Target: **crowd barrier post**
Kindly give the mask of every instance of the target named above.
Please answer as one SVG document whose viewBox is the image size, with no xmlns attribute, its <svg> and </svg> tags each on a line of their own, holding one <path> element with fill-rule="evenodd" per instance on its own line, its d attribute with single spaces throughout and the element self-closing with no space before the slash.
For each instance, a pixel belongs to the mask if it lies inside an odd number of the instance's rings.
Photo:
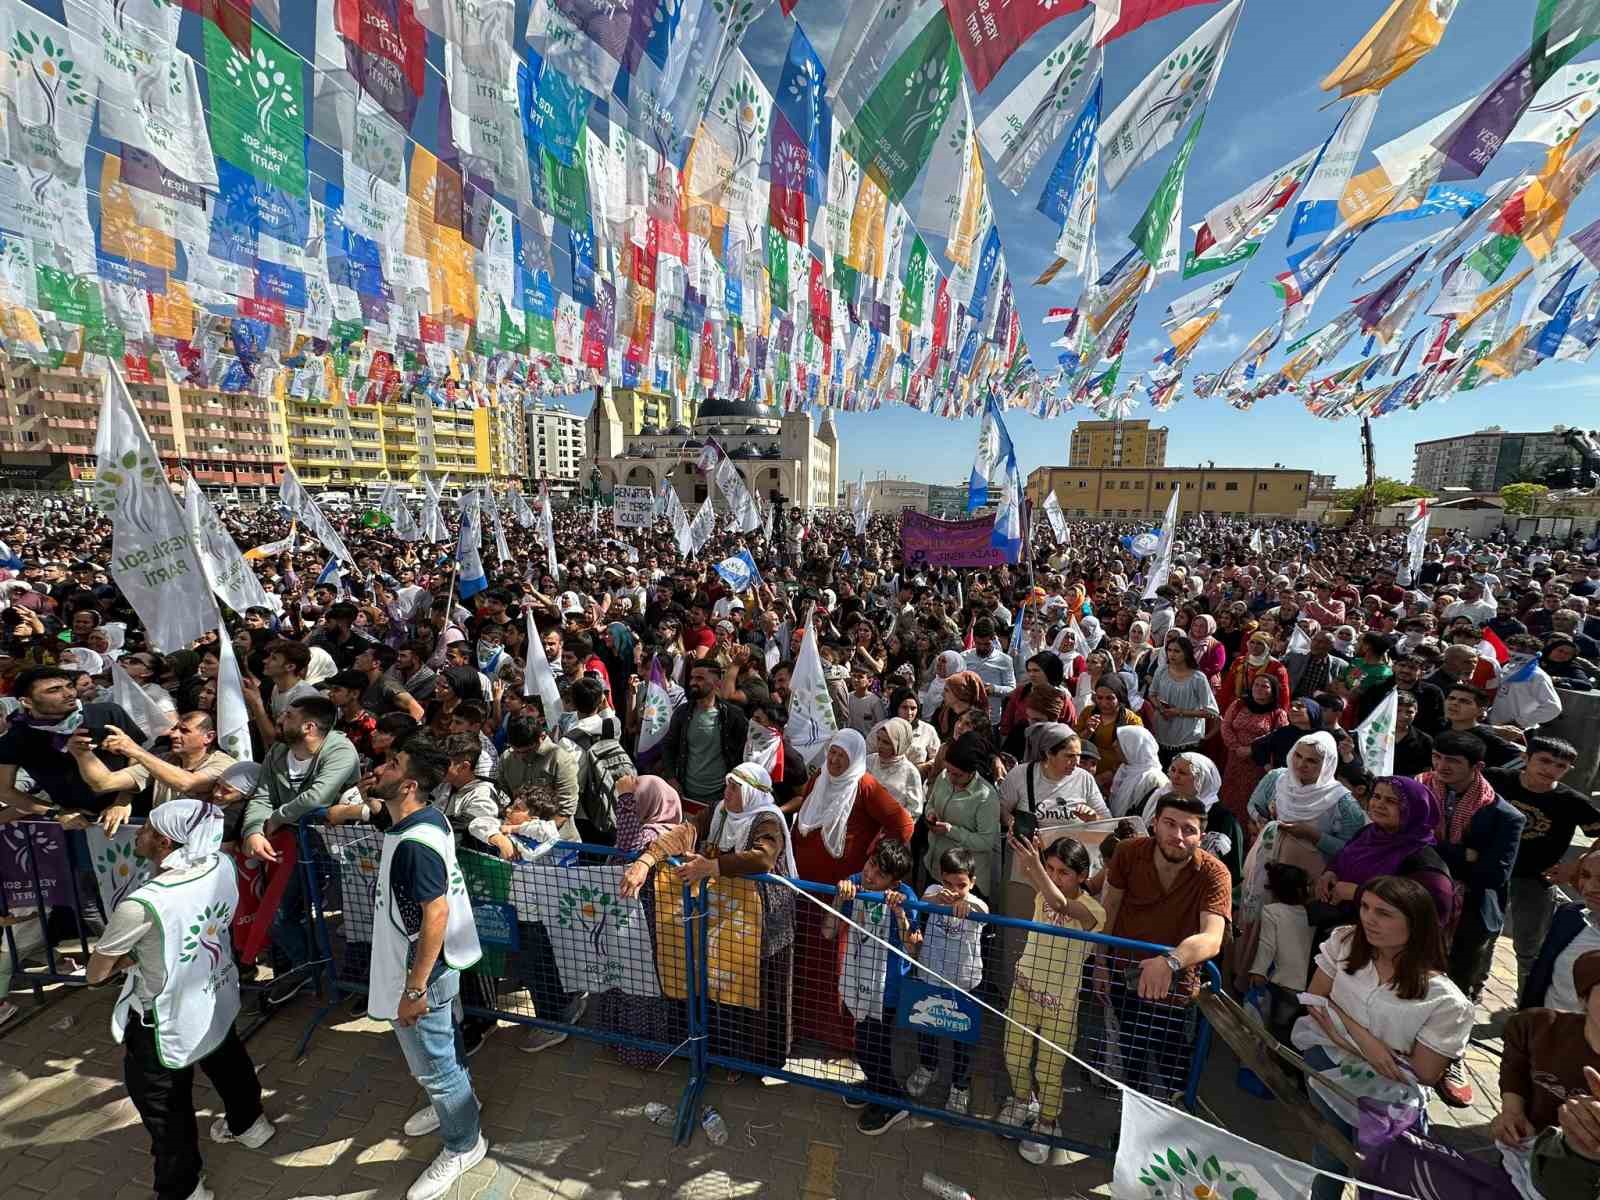
<svg viewBox="0 0 1600 1200">
<path fill-rule="evenodd" d="M 0 915 L 10 915 L 13 900 L 10 893 L 21 885 L 31 894 L 38 932 L 38 946 L 24 950 L 10 925 L 5 930 L 5 946 L 13 968 L 13 979 L 26 979 L 41 1003 L 45 983 L 59 983 L 74 987 L 86 986 L 85 971 L 90 954 L 90 930 L 85 919 L 83 895 L 77 878 L 78 864 L 74 862 L 74 838 L 83 836 L 79 831 L 64 828 L 57 820 L 23 820 L 0 825 L 6 860 L 5 887 L 0 887 Z M 71 911 L 80 961 L 78 971 L 63 971 L 50 929 L 51 913 L 62 910 Z M 59 858 L 59 880 L 52 874 L 48 883 L 38 857 L 45 848 Z M 27 967 L 25 960 L 43 950 L 44 967 Z M 106 918 L 97 893 L 91 897 L 102 924 Z"/>
</svg>

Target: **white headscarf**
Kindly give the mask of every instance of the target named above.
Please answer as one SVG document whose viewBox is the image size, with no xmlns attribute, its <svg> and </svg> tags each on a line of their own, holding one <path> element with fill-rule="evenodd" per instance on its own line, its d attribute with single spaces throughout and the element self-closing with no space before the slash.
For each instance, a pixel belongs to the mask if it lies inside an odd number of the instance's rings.
<svg viewBox="0 0 1600 1200">
<path fill-rule="evenodd" d="M 150 824 L 176 847 L 162 863 L 163 870 L 181 870 L 202 865 L 219 853 L 223 837 L 224 825 L 222 809 L 208 802 L 189 798 L 179 798 L 154 807 L 148 819 Z"/>
<path fill-rule="evenodd" d="M 1337 745 L 1332 734 L 1324 730 L 1301 737 L 1293 748 L 1310 747 L 1322 758 L 1317 780 L 1310 784 L 1300 784 L 1291 765 L 1284 767 L 1276 783 L 1273 799 L 1277 820 L 1292 823 L 1308 822 L 1316 819 L 1335 806 L 1348 790 L 1334 778 L 1339 760 Z"/>
<path fill-rule="evenodd" d="M 935 660 L 933 676 L 930 680 L 921 702 L 923 712 L 933 712 L 942 702 L 946 677 L 965 669 L 965 660 L 959 652 L 952 650 L 947 650 L 940 653 Z"/>
<path fill-rule="evenodd" d="M 1159 744 L 1149 730 L 1139 726 L 1126 726 L 1116 729 L 1116 739 L 1124 761 L 1113 776 L 1108 806 L 1114 817 L 1128 816 L 1130 808 L 1153 786 L 1165 786 L 1168 781 L 1159 764 Z"/>
<path fill-rule="evenodd" d="M 834 775 L 825 760 L 822 774 L 814 783 L 797 816 L 796 831 L 803 836 L 820 829 L 825 847 L 834 859 L 842 857 L 848 820 L 853 809 L 859 785 L 866 772 L 866 746 L 864 737 L 855 729 L 845 729 L 835 733 L 827 748 L 839 747 L 849 756 L 849 764 L 842 775 Z"/>
<path fill-rule="evenodd" d="M 761 767 L 769 776 L 775 767 L 781 764 L 783 745 L 780 735 L 754 720 L 749 720 L 747 728 L 747 736 L 744 748 L 744 758 L 746 762 Z"/>
<path fill-rule="evenodd" d="M 1186 752 L 1176 756 L 1174 762 L 1180 759 L 1188 764 L 1196 781 L 1196 795 L 1208 813 L 1220 797 L 1221 775 L 1214 763 L 1205 755 L 1194 752 Z M 1168 783 L 1151 796 L 1142 815 L 1147 825 L 1153 824 L 1156 806 L 1164 796 L 1176 794 L 1176 789 L 1169 779 Z"/>
<path fill-rule="evenodd" d="M 741 852 L 748 849 L 751 835 L 758 820 L 773 815 L 783 830 L 783 874 L 792 878 L 797 874 L 786 822 L 773 797 L 771 779 L 765 768 L 755 762 L 744 762 L 727 774 L 727 779 L 736 783 L 740 788 L 743 800 L 740 812 L 734 813 L 727 810 L 725 801 L 719 801 L 709 827 L 708 842 L 723 852 Z"/>
<path fill-rule="evenodd" d="M 1088 648 L 1087 652 L 1091 653 L 1098 648 L 1104 637 L 1104 633 L 1101 623 L 1098 618 L 1091 614 L 1079 618 L 1078 627 Z"/>
</svg>

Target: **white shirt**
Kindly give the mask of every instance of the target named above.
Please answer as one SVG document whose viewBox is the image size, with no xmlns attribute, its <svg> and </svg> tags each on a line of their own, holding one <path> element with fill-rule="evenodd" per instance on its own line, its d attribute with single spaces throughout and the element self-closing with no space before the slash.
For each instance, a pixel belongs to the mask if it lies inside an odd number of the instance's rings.
<svg viewBox="0 0 1600 1200">
<path fill-rule="evenodd" d="M 983 656 L 975 649 L 967 651 L 964 656 L 964 668 L 979 675 L 988 689 L 991 722 L 998 724 L 1007 698 L 1016 686 L 1016 675 L 1013 661 L 997 640 L 994 644 L 988 656 Z"/>
<path fill-rule="evenodd" d="M 1600 949 L 1600 928 L 1595 927 L 1595 914 L 1587 913 L 1585 927 L 1555 959 L 1551 981 L 1544 998 L 1543 1007 L 1564 1012 L 1581 1013 L 1586 1010 L 1577 995 L 1574 980 L 1574 969 L 1577 961 L 1583 954 Z"/>
<path fill-rule="evenodd" d="M 1075 768 L 1059 780 L 1049 780 L 1039 763 L 1021 764 L 1007 772 L 999 787 L 1000 805 L 1002 816 L 1010 816 L 1018 809 L 1027 807 L 1029 774 L 1033 776 L 1034 805 L 1033 810 L 1041 825 L 1058 824 L 1080 820 L 1072 813 L 1075 808 L 1086 806 L 1094 810 L 1096 819 L 1108 819 L 1111 815 L 1093 774 L 1081 767 Z"/>
<path fill-rule="evenodd" d="M 1390 985 L 1381 983 L 1372 962 L 1352 976 L 1345 970 L 1354 928 L 1348 925 L 1335 930 L 1316 957 L 1316 967 L 1332 979 L 1331 1000 L 1393 1051 L 1409 1054 L 1418 1043 L 1453 1061 L 1465 1051 L 1472 1027 L 1473 1006 L 1443 972 L 1430 975 L 1426 996 L 1416 1000 L 1401 999 Z"/>
<path fill-rule="evenodd" d="M 1443 621 L 1447 624 L 1459 616 L 1467 616 L 1477 626 L 1483 626 L 1498 613 L 1497 605 L 1485 599 L 1474 601 L 1459 600 L 1447 607 L 1442 615 Z"/>
<path fill-rule="evenodd" d="M 1563 706 L 1560 695 L 1550 678 L 1542 669 L 1536 668 L 1530 678 L 1524 681 L 1503 683 L 1496 691 L 1489 719 L 1491 724 L 1511 724 L 1523 729 L 1531 729 L 1562 716 Z"/>
</svg>

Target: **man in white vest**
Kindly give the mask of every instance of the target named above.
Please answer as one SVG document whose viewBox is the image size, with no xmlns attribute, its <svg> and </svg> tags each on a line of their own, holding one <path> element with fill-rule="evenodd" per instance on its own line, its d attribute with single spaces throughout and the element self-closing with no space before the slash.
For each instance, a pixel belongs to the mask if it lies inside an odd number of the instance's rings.
<svg viewBox="0 0 1600 1200">
<path fill-rule="evenodd" d="M 129 1093 L 151 1138 L 157 1200 L 212 1200 L 213 1193 L 205 1186 L 192 1091 L 194 1067 L 200 1066 L 223 1100 L 224 1112 L 209 1130 L 213 1142 L 237 1142 L 256 1150 L 273 1136 L 276 1128 L 264 1115 L 255 1068 L 233 1025 L 240 1008 L 238 972 L 233 957 L 230 926 L 239 896 L 233 860 L 221 853 L 223 811 L 208 802 L 183 797 L 157 807 L 137 835 L 134 852 L 153 866 L 154 876 L 116 906 L 88 966 L 88 982 L 97 985 L 119 971 L 128 973 L 112 1016 L 112 1036 L 125 1047 L 124 1073 Z"/>
<path fill-rule="evenodd" d="M 445 1147 L 409 1189 L 406 1200 L 434 1200 L 447 1194 L 458 1179 L 485 1157 L 487 1148 L 458 1029 L 460 973 L 481 959 L 481 950 L 449 823 L 428 801 L 448 771 L 449 758 L 431 738 L 416 735 L 380 767 L 370 793 L 383 801 L 393 824 L 385 831 L 377 884 L 367 1011 L 372 1019 L 391 1021 L 411 1072 L 431 1101 L 404 1124 L 409 1137 L 439 1131 Z"/>
</svg>

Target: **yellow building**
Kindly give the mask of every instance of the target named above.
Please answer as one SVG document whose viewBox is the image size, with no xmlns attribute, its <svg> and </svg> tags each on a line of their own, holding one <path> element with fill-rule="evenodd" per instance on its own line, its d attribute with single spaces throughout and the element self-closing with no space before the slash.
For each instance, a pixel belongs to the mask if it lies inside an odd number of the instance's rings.
<svg viewBox="0 0 1600 1200">
<path fill-rule="evenodd" d="M 1148 420 L 1104 421 L 1079 421 L 1073 429 L 1070 437 L 1069 462 L 1074 468 L 1164 467 L 1168 430 L 1164 427 L 1151 428 Z"/>
<path fill-rule="evenodd" d="M 695 421 L 698 407 L 693 400 L 681 400 L 674 396 L 654 392 L 640 388 L 633 389 L 614 387 L 610 391 L 616 414 L 622 423 L 623 436 L 636 437 L 648 429 L 666 430 L 675 425 L 690 425 Z"/>
<path fill-rule="evenodd" d="M 488 407 L 435 408 L 427 398 L 396 395 L 384 403 L 364 402 L 339 388 L 306 388 L 303 395 L 289 395 L 286 372 L 278 374 L 269 397 L 177 385 L 162 377 L 129 380 L 129 391 L 164 462 L 174 473 L 180 464 L 189 468 L 203 487 L 276 487 L 287 461 L 305 484 L 359 491 L 369 484 L 406 483 L 422 472 L 468 487 L 527 476 L 527 442 L 519 395 L 501 404 L 494 388 Z M 101 400 L 99 375 L 66 365 L 53 369 L 16 359 L 0 365 L 0 451 L 65 454 L 75 482 L 93 479 L 95 435 Z"/>
<path fill-rule="evenodd" d="M 1180 488 L 1179 512 L 1241 517 L 1293 518 L 1306 505 L 1313 472 L 1274 465 L 1269 468 L 1232 468 L 1207 465 L 1191 468 L 1112 468 L 1040 467 L 1028 475 L 1026 494 L 1035 507 L 1043 503 L 1049 491 L 1054 491 L 1066 516 L 1123 519 L 1162 518 L 1175 486 Z"/>
</svg>

